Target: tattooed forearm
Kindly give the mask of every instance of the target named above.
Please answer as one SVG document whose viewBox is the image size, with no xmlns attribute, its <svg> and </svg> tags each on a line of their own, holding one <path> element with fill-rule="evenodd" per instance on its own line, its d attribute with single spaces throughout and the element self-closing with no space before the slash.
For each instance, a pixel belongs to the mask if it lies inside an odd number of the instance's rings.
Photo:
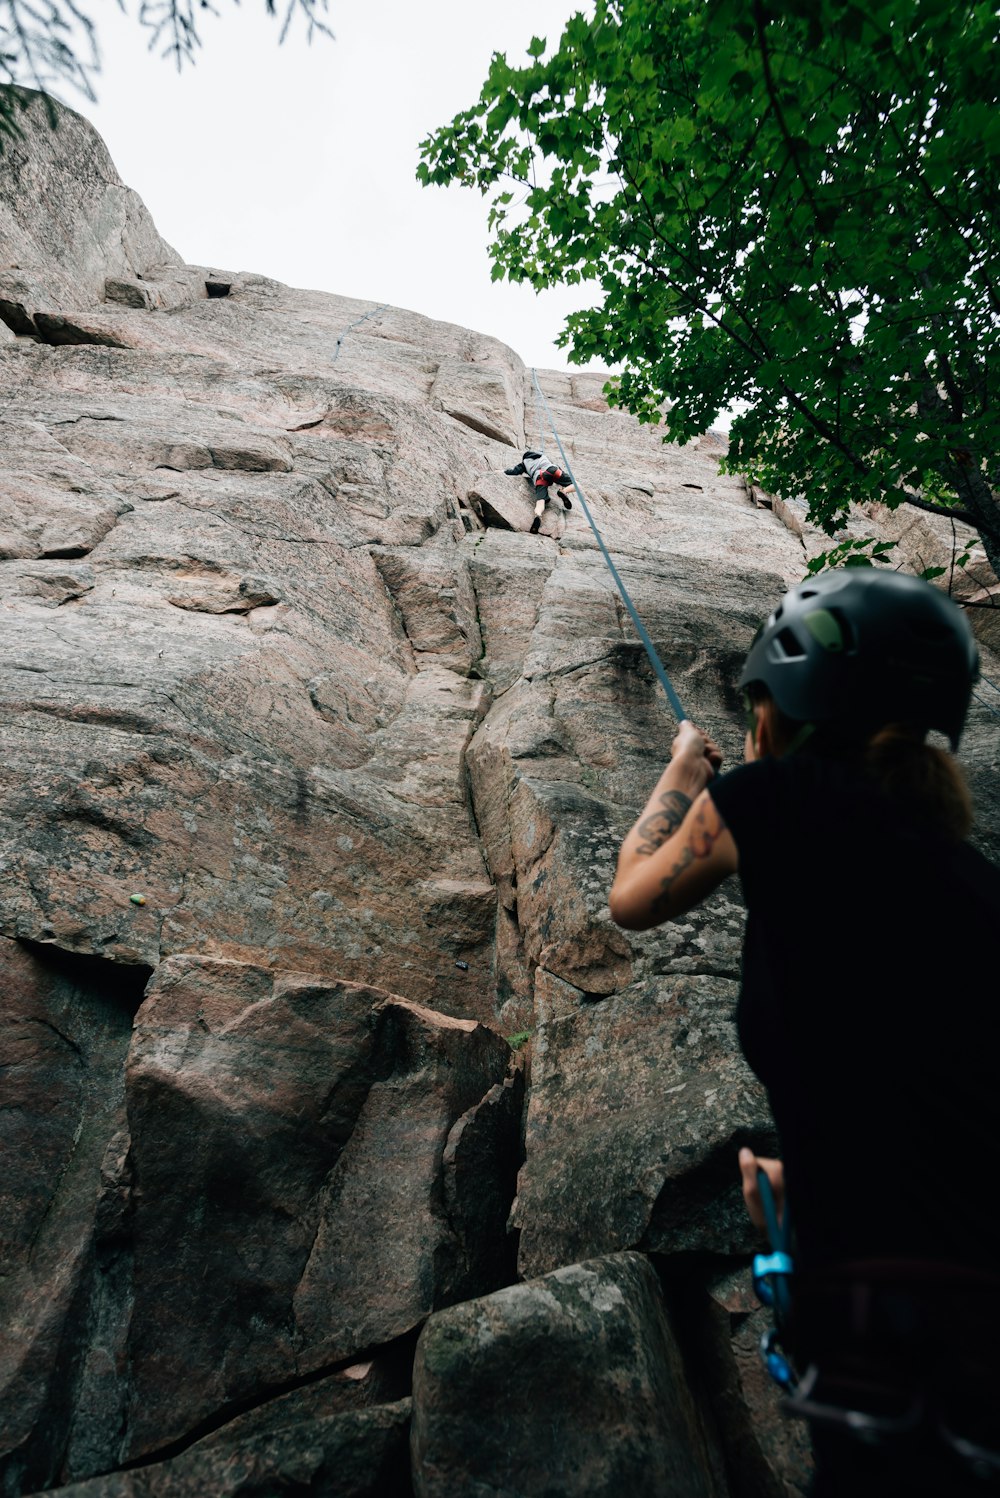
<svg viewBox="0 0 1000 1498">
<path fill-rule="evenodd" d="M 655 852 L 680 826 L 692 804 L 691 798 L 678 790 L 667 790 L 659 798 L 664 810 L 653 813 L 643 819 L 636 829 L 641 840 L 635 848 L 636 855 L 647 856 Z"/>
<path fill-rule="evenodd" d="M 687 840 L 668 874 L 661 879 L 660 887 L 664 900 L 669 901 L 671 889 L 678 878 L 697 860 L 708 858 L 725 828 L 725 824 L 709 796 L 704 801 L 690 824 Z"/>
</svg>

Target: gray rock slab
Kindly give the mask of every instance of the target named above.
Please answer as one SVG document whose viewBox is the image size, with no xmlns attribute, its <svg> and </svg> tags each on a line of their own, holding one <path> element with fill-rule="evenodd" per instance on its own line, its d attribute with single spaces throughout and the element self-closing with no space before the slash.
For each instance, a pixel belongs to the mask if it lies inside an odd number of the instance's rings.
<svg viewBox="0 0 1000 1498">
<path fill-rule="evenodd" d="M 351 1411 L 323 1413 L 300 1409 L 290 1397 L 280 1402 L 281 1413 L 265 1406 L 261 1419 L 244 1418 L 239 1427 L 198 1443 L 179 1456 L 130 1471 L 113 1473 L 57 1489 L 68 1498 L 204 1498 L 235 1498 L 239 1495 L 293 1493 L 342 1498 L 410 1498 L 408 1437 L 411 1400 Z"/>
<path fill-rule="evenodd" d="M 486 1274 L 497 1225 L 490 1217 L 453 1225 L 441 1207 L 443 1156 L 453 1124 L 502 1080 L 511 1054 L 504 1039 L 484 1027 L 397 1002 L 388 1004 L 379 1013 L 382 1032 L 397 1058 L 369 1094 L 349 1144 L 323 1187 L 316 1235 L 294 1299 L 295 1322 L 314 1362 L 329 1362 L 350 1352 L 385 1342 L 418 1325 L 433 1308 L 468 1293 L 479 1263 Z M 493 1173 L 502 1173 L 510 1144 L 499 1149 Z"/>
<path fill-rule="evenodd" d="M 695 1345 L 703 1386 L 709 1391 L 733 1492 L 740 1498 L 803 1498 L 810 1490 L 813 1465 L 808 1426 L 804 1421 L 787 1417 L 781 1409 L 782 1393 L 765 1369 L 760 1353 L 761 1336 L 773 1325 L 772 1312 L 761 1306 L 753 1294 L 750 1267 L 748 1263 L 735 1270 L 726 1270 L 709 1277 L 701 1296 L 690 1282 L 684 1288 L 688 1303 L 688 1339 Z"/>
<path fill-rule="evenodd" d="M 244 1402 L 255 1393 L 394 1339 L 470 1283 L 466 1264 L 484 1256 L 467 1221 L 459 1240 L 443 1208 L 442 1154 L 453 1124 L 503 1079 L 510 1052 L 501 1037 L 474 1022 L 449 1019 L 370 988 L 205 959 L 178 959 L 161 964 L 137 1020 L 126 1075 L 133 1172 L 134 1310 L 127 1335 L 132 1398 L 123 1455 L 142 1456 L 195 1430 L 213 1411 Z"/>
<path fill-rule="evenodd" d="M 55 312 L 101 300 L 108 276 L 132 277 L 155 264 L 179 263 L 179 257 L 161 238 L 139 197 L 123 184 L 101 139 L 79 114 L 60 106 L 56 130 L 52 128 L 42 95 L 35 95 L 28 109 L 17 116 L 21 136 L 5 141 L 4 168 L 0 189 L 0 265 L 15 267 L 48 287 L 48 305 L 40 310 Z"/>
<path fill-rule="evenodd" d="M 535 981 L 536 1028 L 532 1043 L 532 1081 L 526 1128 L 526 1162 L 521 1171 L 514 1221 L 521 1231 L 518 1269 L 528 1277 L 591 1254 L 635 1248 L 667 1254 L 692 1251 L 727 1254 L 751 1251 L 756 1240 L 742 1205 L 736 1152 L 744 1140 L 773 1145 L 765 1094 L 740 1055 L 735 1029 L 736 980 L 703 976 L 651 979 L 597 1002 L 549 974 Z"/>
<path fill-rule="evenodd" d="M 654 1271 L 642 1256 L 621 1254 L 578 1264 L 434 1315 L 420 1334 L 414 1371 L 412 1447 L 414 1488 L 419 1498 L 486 1498 L 487 1493 L 522 1498 L 606 1498 L 625 1493 L 645 1497 L 721 1498 L 716 1463 L 687 1386 L 684 1369 Z"/>
<path fill-rule="evenodd" d="M 606 904 L 617 848 L 668 757 L 675 724 L 579 504 L 531 534 L 528 485 L 503 475 L 528 441 L 550 448 L 521 359 L 497 340 L 401 308 L 290 287 L 249 270 L 179 264 L 78 115 L 50 135 L 37 110 L 0 187 L 0 605 L 5 647 L 0 665 L 0 932 L 140 983 L 155 966 L 161 1031 L 145 1011 L 133 1045 L 132 1139 L 108 1112 L 124 1031 L 84 1068 L 41 1018 L 83 1050 L 103 1001 L 77 972 L 73 999 L 12 1012 L 20 1102 L 9 1221 L 39 1229 L 31 1264 L 13 1267 L 9 1487 L 108 1472 L 121 1457 L 121 1432 L 149 1457 L 303 1376 L 506 1276 L 515 1239 L 532 1274 L 596 1252 L 639 1246 L 666 1256 L 746 1248 L 733 1156 L 739 1136 L 768 1139 L 763 1098 L 738 1059 L 732 1020 L 743 920 L 735 882 L 684 920 L 650 934 L 618 932 Z M 539 372 L 570 465 L 688 711 L 738 761 L 743 734 L 734 681 L 757 622 L 804 569 L 811 544 L 719 470 L 720 440 L 673 446 L 603 400 L 603 373 Z M 503 1079 L 504 1046 L 472 1023 L 531 1034 L 529 1119 L 514 1222 L 505 1221 L 519 1099 Z M 963 751 L 984 813 L 979 837 L 997 856 L 996 717 L 977 701 Z M 192 977 L 198 964 L 247 977 L 233 990 Z M 93 1064 L 105 1101 L 79 1091 Z M 181 964 L 170 1013 L 161 988 Z"/>
<path fill-rule="evenodd" d="M 509 534 L 499 529 L 488 529 L 484 535 L 466 542 L 470 574 L 475 592 L 480 629 L 483 642 L 485 671 L 497 695 L 515 683 L 520 676 L 537 622 L 546 581 L 557 560 L 550 549 L 533 545 L 534 537 Z M 525 530 L 530 522 L 530 505 L 525 501 Z"/>
<path fill-rule="evenodd" d="M 516 1240 L 509 1224 L 510 1209 L 515 1195 L 518 1169 L 523 1157 L 523 1117 L 526 1087 L 526 1070 L 519 1065 L 502 1083 L 498 1083 L 451 1127 L 443 1157 L 445 1203 L 449 1221 L 461 1245 L 458 1273 L 463 1294 L 481 1294 L 487 1289 L 498 1289 L 514 1281 L 516 1270 Z"/>
<path fill-rule="evenodd" d="M 126 1395 L 121 1373 L 128 1308 L 128 1259 L 121 1237 L 128 1192 L 127 1141 L 124 1112 L 124 1068 L 134 1009 L 138 1005 L 149 970 L 128 971 L 102 962 L 78 967 L 52 948 L 30 951 L 5 938 L 0 939 L 0 1071 L 4 1076 L 0 1131 L 4 1168 L 0 1189 L 0 1487 L 9 1494 L 52 1485 L 68 1462 L 115 1464 Z"/>
<path fill-rule="evenodd" d="M 403 618 L 403 627 L 417 658 L 418 669 L 426 657 L 450 665 L 457 671 L 468 671 L 482 659 L 483 647 L 477 612 L 477 600 L 465 561 L 455 555 L 453 547 L 444 555 L 431 552 L 426 548 L 402 548 L 395 550 L 375 549 L 373 553 L 381 576 Z"/>
<path fill-rule="evenodd" d="M 464 425 L 498 441 L 515 446 L 522 440 L 522 413 L 520 400 L 515 396 L 515 382 L 509 361 L 502 363 L 472 362 L 445 358 L 440 364 L 430 394 L 431 404 Z"/>
</svg>

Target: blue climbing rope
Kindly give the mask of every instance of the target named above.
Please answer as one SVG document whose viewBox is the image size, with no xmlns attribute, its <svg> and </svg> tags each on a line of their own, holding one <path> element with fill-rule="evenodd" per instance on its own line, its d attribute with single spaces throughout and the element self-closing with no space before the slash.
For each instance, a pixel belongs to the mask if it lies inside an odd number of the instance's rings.
<svg viewBox="0 0 1000 1498">
<path fill-rule="evenodd" d="M 343 341 L 348 333 L 381 311 L 387 310 L 387 304 L 379 304 L 361 317 L 357 319 L 346 327 L 336 341 L 335 349 L 332 362 L 336 363 L 340 353 Z"/>
<path fill-rule="evenodd" d="M 1000 711 L 973 690 L 972 695 L 986 710 L 1000 721 Z"/>
<path fill-rule="evenodd" d="M 756 1254 L 753 1259 L 752 1274 L 754 1291 L 763 1304 L 773 1310 L 775 1325 L 763 1332 L 759 1348 L 760 1356 L 771 1378 L 786 1391 L 793 1389 L 797 1381 L 794 1368 L 781 1345 L 791 1311 L 791 1295 L 789 1282 L 794 1268 L 790 1252 L 791 1232 L 787 1206 L 780 1222 L 771 1181 L 765 1171 L 760 1167 L 757 1172 L 757 1184 L 771 1248 L 770 1254 Z"/>
<path fill-rule="evenodd" d="M 594 520 L 582 490 L 571 469 L 553 419 L 547 399 L 539 384 L 537 372 L 533 367 L 532 376 L 535 393 L 536 418 L 538 424 L 540 444 L 542 440 L 542 424 L 539 398 L 544 405 L 552 435 L 556 443 L 566 472 L 580 501 L 581 507 L 648 656 L 650 663 L 662 686 L 678 723 L 686 720 L 687 716 L 663 664 L 622 580 Z"/>
</svg>

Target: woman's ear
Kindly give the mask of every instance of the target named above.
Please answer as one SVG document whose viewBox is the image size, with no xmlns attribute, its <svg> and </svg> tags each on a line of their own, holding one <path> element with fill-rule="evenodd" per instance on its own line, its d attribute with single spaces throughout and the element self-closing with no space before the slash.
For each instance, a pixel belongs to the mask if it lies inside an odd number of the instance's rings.
<svg viewBox="0 0 1000 1498">
<path fill-rule="evenodd" d="M 756 729 L 754 736 L 754 759 L 760 759 L 775 752 L 776 747 L 773 714 L 773 703 L 769 700 L 764 700 L 755 705 Z"/>
</svg>

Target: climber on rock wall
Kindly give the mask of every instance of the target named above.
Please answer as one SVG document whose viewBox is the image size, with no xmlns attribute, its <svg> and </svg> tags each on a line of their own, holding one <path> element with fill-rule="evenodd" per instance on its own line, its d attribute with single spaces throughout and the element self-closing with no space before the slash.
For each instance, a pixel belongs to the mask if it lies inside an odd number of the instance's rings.
<svg viewBox="0 0 1000 1498">
<path fill-rule="evenodd" d="M 528 450 L 523 453 L 522 462 L 505 470 L 508 476 L 525 475 L 532 488 L 535 499 L 534 517 L 530 529 L 530 533 L 538 533 L 542 514 L 549 501 L 549 487 L 554 484 L 559 485 L 568 481 L 568 475 L 548 458 L 543 452 Z M 557 492 L 565 510 L 569 510 L 573 503 L 563 488 L 557 486 Z"/>
<path fill-rule="evenodd" d="M 744 1149 L 739 1162 L 750 1213 L 761 1226 L 756 1169 L 764 1167 L 790 1213 L 795 1269 L 786 1344 L 802 1377 L 801 1412 L 810 1417 L 817 1460 L 815 1498 L 966 1495 L 1000 1488 L 1000 1387 L 995 1344 L 1000 1325 L 1000 1216 L 989 1205 L 1000 1127 L 1000 1016 L 992 935 L 1000 928 L 1000 871 L 970 845 L 971 803 L 960 770 L 948 752 L 925 741 L 929 730 L 941 731 L 956 749 L 978 669 L 978 653 L 966 618 L 948 597 L 916 577 L 844 568 L 790 590 L 757 635 L 739 680 L 747 716 L 746 764 L 721 775 L 718 746 L 689 720 L 681 723 L 667 768 L 622 847 L 609 904 L 618 924 L 639 931 L 681 916 L 738 871 L 748 911 L 737 1027 L 746 1059 L 767 1088 L 784 1161 L 761 1161 Z"/>
</svg>

